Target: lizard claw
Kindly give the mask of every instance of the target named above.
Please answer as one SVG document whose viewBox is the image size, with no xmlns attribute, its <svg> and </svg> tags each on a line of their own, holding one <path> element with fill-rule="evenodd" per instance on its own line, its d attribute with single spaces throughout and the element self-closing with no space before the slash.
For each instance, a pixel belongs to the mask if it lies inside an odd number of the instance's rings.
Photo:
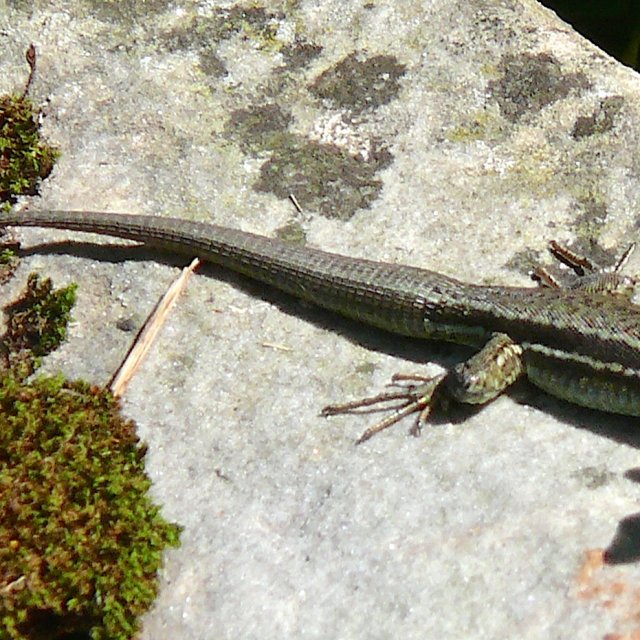
<svg viewBox="0 0 640 640">
<path fill-rule="evenodd" d="M 364 413 L 383 411 L 393 411 L 390 415 L 371 426 L 356 440 L 355 445 L 360 444 L 368 440 L 373 436 L 395 424 L 407 416 L 414 413 L 418 414 L 414 424 L 410 431 L 411 435 L 418 436 L 426 423 L 432 408 L 434 399 L 434 393 L 447 374 L 443 373 L 432 377 L 398 374 L 394 375 L 389 386 L 402 387 L 401 391 L 393 391 L 341 404 L 325 406 L 320 413 L 325 417 L 339 414 Z"/>
</svg>

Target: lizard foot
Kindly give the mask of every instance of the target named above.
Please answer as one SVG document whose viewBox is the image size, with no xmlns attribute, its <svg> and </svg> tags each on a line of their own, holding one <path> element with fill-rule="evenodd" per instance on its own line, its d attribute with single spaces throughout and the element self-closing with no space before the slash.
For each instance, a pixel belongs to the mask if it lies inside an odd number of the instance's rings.
<svg viewBox="0 0 640 640">
<path fill-rule="evenodd" d="M 609 295 L 616 295 L 630 298 L 634 295 L 637 279 L 632 277 L 623 275 L 622 271 L 636 247 L 635 243 L 631 244 L 613 266 L 601 267 L 587 257 L 576 253 L 555 241 L 550 241 L 549 250 L 556 260 L 571 268 L 574 272 L 576 279 L 568 285 L 563 285 L 543 266 L 536 267 L 529 275 L 543 287 L 559 289 L 565 288 L 583 290 L 587 292 Z"/>
<path fill-rule="evenodd" d="M 368 413 L 379 411 L 393 411 L 390 415 L 371 426 L 357 439 L 355 444 L 360 444 L 366 441 L 376 434 L 395 424 L 405 417 L 413 413 L 418 413 L 414 424 L 410 431 L 411 435 L 418 436 L 422 428 L 426 423 L 433 405 L 434 393 L 445 377 L 445 373 L 436 376 L 428 377 L 417 375 L 395 374 L 388 386 L 401 388 L 399 390 L 386 392 L 373 396 L 341 404 L 325 406 L 320 413 L 325 417 L 339 414 Z"/>
</svg>

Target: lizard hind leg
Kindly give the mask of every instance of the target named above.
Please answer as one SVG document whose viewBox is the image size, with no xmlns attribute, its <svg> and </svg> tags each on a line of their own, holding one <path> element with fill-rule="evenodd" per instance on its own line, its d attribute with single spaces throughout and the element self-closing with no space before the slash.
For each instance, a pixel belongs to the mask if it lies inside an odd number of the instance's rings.
<svg viewBox="0 0 640 640">
<path fill-rule="evenodd" d="M 549 244 L 549 249 L 554 258 L 574 271 L 577 279 L 568 285 L 562 285 L 546 268 L 539 266 L 531 273 L 531 277 L 544 287 L 553 288 L 564 288 L 572 290 L 580 290 L 590 294 L 598 294 L 618 296 L 629 299 L 635 294 L 636 278 L 625 275 L 621 272 L 635 249 L 634 242 L 626 249 L 616 263 L 607 267 L 602 267 L 587 257 L 579 254 L 553 240 Z"/>
<path fill-rule="evenodd" d="M 348 413 L 357 413 L 389 410 L 393 412 L 366 430 L 355 443 L 360 444 L 380 432 L 395 424 L 408 415 L 418 413 L 410 434 L 418 435 L 426 424 L 432 409 L 442 399 L 450 398 L 458 402 L 475 405 L 485 404 L 499 395 L 523 374 L 522 349 L 505 334 L 495 333 L 479 352 L 450 371 L 431 377 L 395 374 L 390 385 L 401 389 L 342 404 L 326 406 L 320 414 L 326 416 Z"/>
<path fill-rule="evenodd" d="M 322 409 L 321 413 L 323 417 L 341 414 L 373 412 L 380 411 L 391 411 L 392 413 L 370 427 L 356 440 L 355 444 L 360 444 L 368 440 L 376 434 L 394 425 L 407 416 L 416 413 L 418 414 L 410 433 L 417 436 L 426 423 L 435 401 L 436 392 L 448 374 L 444 373 L 435 376 L 429 377 L 417 375 L 395 374 L 388 386 L 401 388 L 398 390 L 385 392 L 372 396 L 345 403 L 327 406 Z"/>
</svg>

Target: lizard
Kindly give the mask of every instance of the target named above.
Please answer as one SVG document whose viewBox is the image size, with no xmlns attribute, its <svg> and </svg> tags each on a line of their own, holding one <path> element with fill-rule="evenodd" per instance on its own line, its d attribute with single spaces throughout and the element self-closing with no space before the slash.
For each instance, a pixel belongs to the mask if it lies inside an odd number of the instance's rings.
<svg viewBox="0 0 640 640">
<path fill-rule="evenodd" d="M 322 415 L 350 412 L 380 404 L 393 411 L 362 434 L 358 444 L 410 414 L 417 414 L 412 433 L 420 433 L 434 405 L 450 401 L 483 406 L 504 392 L 515 381 L 525 376 L 545 392 L 576 405 L 616 414 L 640 417 L 640 309 L 631 302 L 636 279 L 621 274 L 622 259 L 611 272 L 597 271 L 593 264 L 555 244 L 555 253 L 577 271 L 593 272 L 565 289 L 539 271 L 543 286 L 520 287 L 471 284 L 428 269 L 339 255 L 314 248 L 294 246 L 275 239 L 209 223 L 156 216 L 85 211 L 29 210 L 0 213 L 0 229 L 9 226 L 51 227 L 129 239 L 164 250 L 195 256 L 276 288 L 291 295 L 370 326 L 409 337 L 446 341 L 471 346 L 477 353 L 449 370 L 434 376 L 394 376 L 391 382 L 404 388 L 348 403 L 324 407 Z"/>
</svg>

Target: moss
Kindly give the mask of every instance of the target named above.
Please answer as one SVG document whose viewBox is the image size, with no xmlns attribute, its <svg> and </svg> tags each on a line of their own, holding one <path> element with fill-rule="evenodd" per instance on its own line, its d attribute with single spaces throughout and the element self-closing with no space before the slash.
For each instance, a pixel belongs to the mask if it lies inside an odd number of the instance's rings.
<svg viewBox="0 0 640 640">
<path fill-rule="evenodd" d="M 5 248 L 0 250 L 0 264 L 9 264 L 17 258 L 16 253 L 13 249 Z"/>
<path fill-rule="evenodd" d="M 9 353 L 9 361 L 12 366 L 16 366 L 18 362 L 26 363 L 30 374 L 40 359 L 58 347 L 66 337 L 71 311 L 76 299 L 76 284 L 71 284 L 64 288 L 54 290 L 50 279 L 42 279 L 33 272 L 29 277 L 25 291 L 19 299 L 6 307 L 7 319 L 7 328 L 3 341 Z"/>
<path fill-rule="evenodd" d="M 140 616 L 148 610 L 157 595 L 157 575 L 166 546 L 178 546 L 180 527 L 166 522 L 149 497 L 150 481 L 144 470 L 145 447 L 138 441 L 134 423 L 121 415 L 119 405 L 107 391 L 82 382 L 68 382 L 61 376 L 26 381 L 42 356 L 54 349 L 64 338 L 75 296 L 75 284 L 55 291 L 50 282 L 32 274 L 24 295 L 7 309 L 8 328 L 0 343 L 7 369 L 0 379 L 0 626 L 3 640 L 43 640 L 82 637 L 97 640 L 123 640 L 133 638 L 138 631 Z"/>
<path fill-rule="evenodd" d="M 19 263 L 19 259 L 14 248 L 4 244 L 0 244 L 0 285 L 1 285 L 8 281 L 13 275 Z"/>
<path fill-rule="evenodd" d="M 65 339 L 77 286 L 54 289 L 50 280 L 31 273 L 24 295 L 7 307 L 7 330 L 0 340 L 0 412 L 0 627 L 2 640 L 44 640 L 77 637 L 116 640 L 130 639 L 138 632 L 140 616 L 147 611 L 155 599 L 163 549 L 178 545 L 180 528 L 165 521 L 149 498 L 150 481 L 144 470 L 145 449 L 136 436 L 134 423 L 121 416 L 119 405 L 107 391 L 58 377 L 27 381 L 42 359 Z M 32 71 L 21 95 L 0 96 L 0 207 L 7 208 L 20 195 L 36 193 L 39 181 L 49 175 L 58 152 L 40 141 L 38 124 L 39 112 L 26 97 L 35 69 L 35 50 L 32 45 L 26 55 Z M 15 269 L 16 255 L 13 246 L 0 246 L 0 278 Z"/>
<path fill-rule="evenodd" d="M 39 182 L 49 175 L 59 154 L 57 150 L 41 140 L 39 122 L 40 112 L 26 96 L 34 75 L 36 58 L 35 49 L 32 44 L 27 53 L 27 60 L 32 70 L 21 95 L 0 95 L 0 203 L 13 203 L 19 195 L 33 195 L 37 193 Z"/>
<path fill-rule="evenodd" d="M 37 122 L 39 112 L 28 98 L 14 95 L 0 96 L 0 201 L 14 201 L 18 195 L 36 195 L 39 181 L 47 177 L 52 171 L 58 152 L 53 148 L 42 142 Z"/>
<path fill-rule="evenodd" d="M 151 484 L 144 471 L 145 448 L 137 440 L 134 423 L 121 417 L 119 405 L 109 394 L 81 382 L 67 383 L 62 377 L 41 378 L 27 385 L 10 374 L 0 381 L 0 620 L 9 640 L 60 638 L 68 634 L 87 634 L 94 639 L 122 640 L 133 637 L 139 626 L 139 617 L 151 606 L 157 591 L 157 573 L 161 565 L 163 548 L 178 545 L 180 527 L 166 523 L 147 495 Z"/>
</svg>

